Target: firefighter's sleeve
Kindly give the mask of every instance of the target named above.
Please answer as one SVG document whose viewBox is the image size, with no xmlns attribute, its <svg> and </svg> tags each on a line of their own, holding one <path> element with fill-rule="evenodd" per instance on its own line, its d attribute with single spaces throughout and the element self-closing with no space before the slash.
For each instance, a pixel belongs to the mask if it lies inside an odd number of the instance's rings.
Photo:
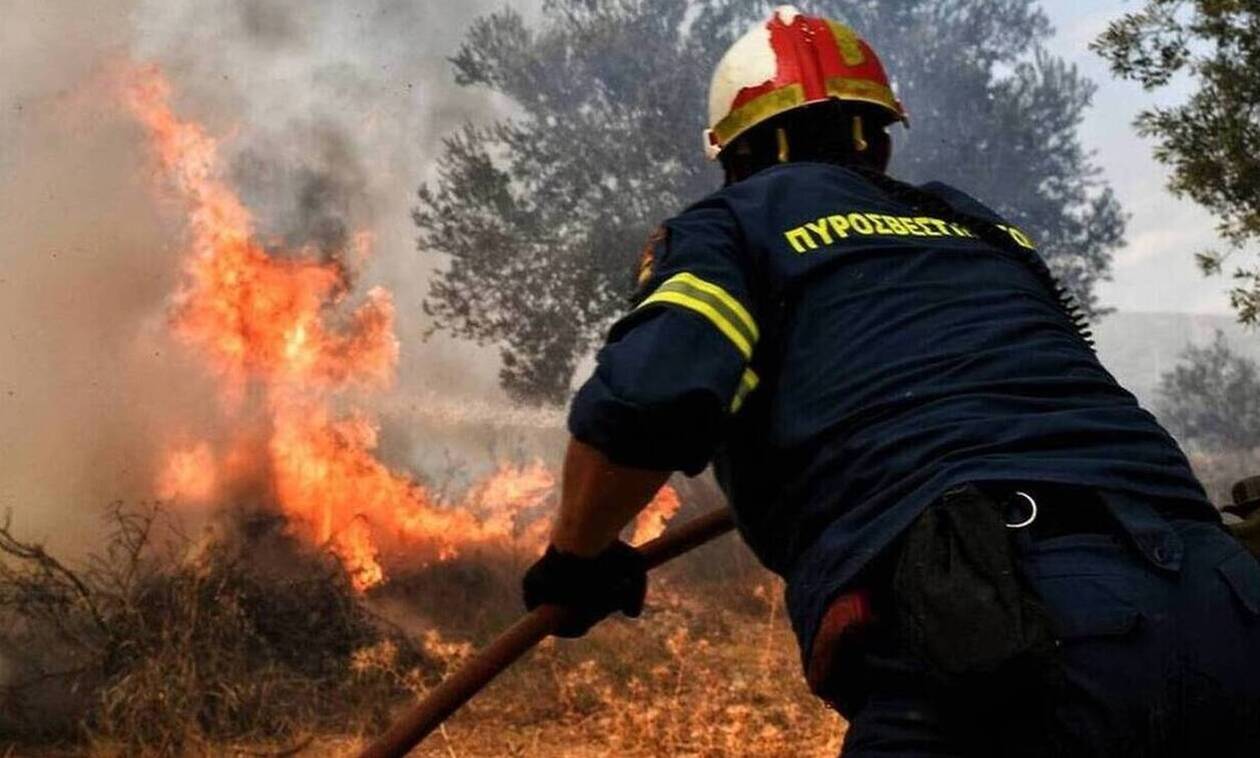
<svg viewBox="0 0 1260 758">
<path fill-rule="evenodd" d="M 598 354 L 596 371 L 579 390 L 570 409 L 569 428 L 576 438 L 602 451 L 612 462 L 633 467 L 697 474 L 704 469 L 722 440 L 730 420 L 759 381 L 750 365 L 760 334 L 743 266 L 741 237 L 733 216 L 722 206 L 697 206 L 666 223 L 652 238 L 640 264 L 639 290 L 632 310 L 611 328 L 607 343 Z"/>
</svg>

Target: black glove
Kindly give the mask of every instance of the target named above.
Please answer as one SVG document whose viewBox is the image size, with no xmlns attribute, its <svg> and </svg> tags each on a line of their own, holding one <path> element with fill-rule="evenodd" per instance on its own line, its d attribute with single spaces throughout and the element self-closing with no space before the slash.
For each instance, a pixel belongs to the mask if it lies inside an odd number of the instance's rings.
<svg viewBox="0 0 1260 758">
<path fill-rule="evenodd" d="M 617 609 L 631 617 L 638 617 L 642 611 L 646 590 L 646 562 L 640 553 L 623 542 L 617 542 L 593 558 L 584 558 L 558 550 L 550 545 L 544 555 L 525 573 L 522 584 L 525 604 L 529 611 L 540 605 L 551 604 L 569 607 L 573 612 L 572 617 L 555 632 L 557 636 L 569 638 L 581 637 L 593 626 Z"/>
</svg>

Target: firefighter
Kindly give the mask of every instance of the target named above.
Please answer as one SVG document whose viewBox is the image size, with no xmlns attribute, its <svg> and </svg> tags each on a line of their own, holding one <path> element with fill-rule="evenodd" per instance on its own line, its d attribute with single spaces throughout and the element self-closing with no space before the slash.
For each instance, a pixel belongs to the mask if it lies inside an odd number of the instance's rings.
<svg viewBox="0 0 1260 758">
<path fill-rule="evenodd" d="M 744 538 L 764 564 L 785 579 L 787 603 L 809 685 L 849 720 L 844 755 L 1260 755 L 1260 564 L 1227 534 L 1175 441 L 1099 363 L 1079 311 L 1040 258 L 1031 236 L 960 190 L 936 182 L 915 187 L 887 176 L 893 126 L 908 119 L 874 50 L 849 27 L 783 6 L 732 45 L 713 74 L 704 149 L 725 169 L 726 186 L 661 225 L 642 256 L 633 308 L 612 327 L 594 372 L 572 400 L 561 507 L 549 549 L 523 579 L 526 604 L 562 603 L 580 613 L 560 634 L 577 637 L 614 610 L 635 617 L 643 607 L 643 562 L 617 536 L 674 471 L 696 476 L 711 463 Z"/>
</svg>

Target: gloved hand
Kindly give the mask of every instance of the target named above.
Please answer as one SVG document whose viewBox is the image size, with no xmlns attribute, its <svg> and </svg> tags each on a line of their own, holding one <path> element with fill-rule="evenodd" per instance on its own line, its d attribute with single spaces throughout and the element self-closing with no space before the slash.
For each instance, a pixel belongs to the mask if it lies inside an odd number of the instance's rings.
<svg viewBox="0 0 1260 758">
<path fill-rule="evenodd" d="M 556 604 L 574 609 L 573 618 L 556 631 L 557 636 L 568 638 L 582 637 L 593 626 L 617 609 L 633 618 L 641 614 L 646 591 L 646 562 L 638 552 L 623 542 L 616 542 L 597 556 L 586 558 L 560 551 L 550 545 L 545 553 L 523 576 L 523 591 L 525 604 L 529 611 L 542 604 Z"/>
</svg>

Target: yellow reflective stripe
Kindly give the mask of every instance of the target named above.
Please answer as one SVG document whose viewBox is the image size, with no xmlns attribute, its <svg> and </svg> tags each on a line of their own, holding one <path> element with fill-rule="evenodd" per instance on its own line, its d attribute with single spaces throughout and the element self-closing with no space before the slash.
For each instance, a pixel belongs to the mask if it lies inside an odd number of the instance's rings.
<svg viewBox="0 0 1260 758">
<path fill-rule="evenodd" d="M 908 119 L 902 105 L 890 88 L 877 82 L 840 76 L 828 78 L 825 83 L 827 94 L 831 97 L 844 100 L 868 102 L 882 106 L 893 112 L 899 120 L 908 123 Z"/>
<path fill-rule="evenodd" d="M 655 303 L 668 303 L 684 307 L 699 313 L 709 319 L 737 348 L 746 360 L 751 359 L 752 353 L 752 346 L 744 335 L 737 329 L 709 303 L 679 292 L 668 291 L 662 292 L 658 291 L 644 300 L 640 307 Z"/>
<path fill-rule="evenodd" d="M 858 38 L 854 30 L 847 26 L 828 19 L 824 19 L 832 34 L 842 58 L 847 66 L 858 66 L 866 60 Z"/>
<path fill-rule="evenodd" d="M 719 145 L 724 147 L 741 134 L 761 122 L 805 103 L 806 99 L 803 84 L 795 83 L 763 94 L 734 109 L 726 116 L 713 126 L 713 133 L 717 137 Z"/>
<path fill-rule="evenodd" d="M 657 303 L 666 303 L 683 307 L 703 315 L 729 339 L 746 360 L 750 360 L 759 334 L 754 320 L 745 308 L 722 288 L 688 273 L 680 273 L 666 281 L 640 304 L 640 308 Z"/>
<path fill-rule="evenodd" d="M 759 378 L 755 372 L 751 369 L 746 369 L 742 375 L 738 389 L 731 405 L 731 413 L 733 414 L 738 412 L 749 394 L 755 390 L 759 384 Z"/>
<path fill-rule="evenodd" d="M 680 283 L 692 286 L 715 297 L 741 321 L 747 332 L 751 337 L 751 341 L 755 343 L 759 338 L 759 330 L 752 316 L 742 304 L 721 287 L 689 273 L 684 272 L 671 277 L 663 286 L 673 283 Z"/>
</svg>

